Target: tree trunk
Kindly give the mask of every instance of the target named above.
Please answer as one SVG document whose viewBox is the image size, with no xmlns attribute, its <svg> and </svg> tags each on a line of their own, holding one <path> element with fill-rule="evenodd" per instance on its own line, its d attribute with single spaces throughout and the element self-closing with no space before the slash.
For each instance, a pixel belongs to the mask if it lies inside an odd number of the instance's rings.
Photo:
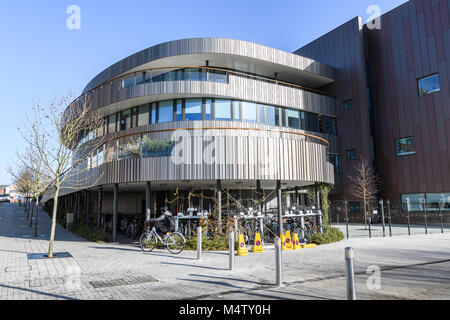
<svg viewBox="0 0 450 320">
<path fill-rule="evenodd" d="M 35 210 L 34 204 L 35 203 L 31 201 L 32 205 L 31 206 L 31 214 L 29 227 L 31 228 L 32 226 L 32 221 L 34 213 L 34 208 Z"/>
<path fill-rule="evenodd" d="M 56 222 L 57 210 L 58 203 L 59 191 L 60 187 L 56 185 L 56 188 L 54 196 L 54 201 L 52 217 L 51 234 L 50 233 L 49 247 L 48 258 L 53 258 L 54 241 L 55 235 Z"/>
<path fill-rule="evenodd" d="M 364 220 L 365 228 L 366 230 L 368 226 L 367 223 L 367 213 L 366 202 L 366 198 L 364 195 L 364 204 L 363 202 L 364 208 Z"/>
<path fill-rule="evenodd" d="M 35 226 L 35 237 L 37 237 L 37 233 L 38 227 L 37 229 L 38 219 L 39 201 L 39 197 L 37 197 L 36 200 L 36 211 Z"/>
</svg>

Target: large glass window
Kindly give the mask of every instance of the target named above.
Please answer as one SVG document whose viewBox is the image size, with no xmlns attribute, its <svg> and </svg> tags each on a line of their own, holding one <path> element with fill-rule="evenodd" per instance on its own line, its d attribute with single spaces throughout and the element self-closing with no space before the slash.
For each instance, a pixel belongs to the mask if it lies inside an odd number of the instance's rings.
<svg viewBox="0 0 450 320">
<path fill-rule="evenodd" d="M 328 160 L 332 165 L 333 163 L 334 169 L 334 173 L 336 174 L 340 174 L 340 168 L 339 155 L 335 154 L 328 154 Z"/>
<path fill-rule="evenodd" d="M 157 119 L 157 105 L 156 103 L 152 103 L 151 108 L 151 124 L 155 124 Z"/>
<path fill-rule="evenodd" d="M 350 212 L 360 212 L 361 208 L 360 205 L 361 205 L 359 201 L 349 201 L 348 204 Z"/>
<path fill-rule="evenodd" d="M 206 70 L 202 69 L 188 68 L 186 69 L 185 70 L 185 80 L 198 81 L 205 81 L 207 80 L 206 75 Z"/>
<path fill-rule="evenodd" d="M 266 112 L 266 124 L 272 126 L 277 126 L 279 125 L 277 122 L 276 112 L 278 112 L 278 110 L 276 107 L 272 106 L 265 106 Z"/>
<path fill-rule="evenodd" d="M 307 131 L 319 132 L 319 125 L 318 118 L 318 114 L 308 112 L 307 115 Z"/>
<path fill-rule="evenodd" d="M 114 115 L 110 115 L 108 119 L 108 133 L 112 133 L 116 131 L 116 114 L 112 114 Z"/>
<path fill-rule="evenodd" d="M 413 137 L 406 137 L 408 138 L 404 138 L 396 140 L 396 150 L 397 156 L 402 156 L 414 154 L 416 153 L 415 148 L 415 138 Z"/>
<path fill-rule="evenodd" d="M 241 105 L 240 101 L 233 101 L 233 107 L 234 121 L 241 121 Z"/>
<path fill-rule="evenodd" d="M 259 109 L 258 113 L 259 115 L 258 119 L 258 123 L 263 124 L 265 124 L 265 110 L 264 105 L 258 105 L 258 111 Z"/>
<path fill-rule="evenodd" d="M 292 109 L 288 110 L 288 125 L 290 128 L 299 129 L 300 129 L 299 112 L 298 110 L 290 110 Z"/>
<path fill-rule="evenodd" d="M 331 135 L 336 135 L 336 119 L 331 117 L 326 116 L 322 116 L 322 130 L 324 130 L 320 132 Z"/>
<path fill-rule="evenodd" d="M 224 71 L 214 70 L 209 70 L 209 81 L 224 83 L 226 83 L 228 82 L 226 73 Z"/>
<path fill-rule="evenodd" d="M 120 122 L 120 130 L 122 130 L 129 129 L 131 126 L 131 122 L 130 120 L 131 110 L 129 109 L 122 112 L 121 111 Z"/>
<path fill-rule="evenodd" d="M 159 102 L 158 117 L 158 122 L 161 123 L 168 122 L 172 122 L 173 120 L 173 100 L 167 100 L 169 101 L 165 101 Z"/>
<path fill-rule="evenodd" d="M 182 115 L 183 117 L 182 108 L 182 100 L 175 100 L 177 101 L 176 104 L 176 121 L 181 121 L 183 120 Z"/>
<path fill-rule="evenodd" d="M 418 80 L 419 94 L 421 96 L 429 94 L 440 91 L 440 87 L 439 74 L 435 74 L 430 76 L 422 78 Z"/>
<path fill-rule="evenodd" d="M 192 121 L 198 120 L 202 120 L 203 119 L 202 106 L 202 99 L 186 99 L 185 112 L 185 120 Z"/>
<path fill-rule="evenodd" d="M 406 205 L 407 199 L 411 200 L 410 201 L 410 211 L 424 211 L 424 200 L 425 202 L 427 211 L 439 211 L 440 207 L 444 211 L 450 211 L 450 193 L 428 193 L 424 194 L 405 194 L 401 195 L 402 206 L 402 210 L 406 212 Z"/>
<path fill-rule="evenodd" d="M 231 121 L 232 119 L 232 102 L 229 100 L 216 99 L 215 102 L 215 119 L 218 120 Z"/>
<path fill-rule="evenodd" d="M 212 105 L 213 107 L 212 99 L 205 99 L 205 120 L 212 120 L 212 109 L 213 111 Z"/>
<path fill-rule="evenodd" d="M 256 105 L 255 103 L 247 102 L 242 102 L 242 120 L 246 122 L 257 122 L 257 110 Z"/>
<path fill-rule="evenodd" d="M 403 210 L 407 210 L 407 199 L 409 199 L 410 205 L 410 211 L 422 211 L 423 209 L 423 201 L 425 198 L 425 194 L 403 194 L 405 195 L 401 195 L 402 206 Z"/>
<path fill-rule="evenodd" d="M 306 112 L 302 111 L 300 113 L 300 129 L 303 130 L 307 130 L 307 125 Z"/>
</svg>

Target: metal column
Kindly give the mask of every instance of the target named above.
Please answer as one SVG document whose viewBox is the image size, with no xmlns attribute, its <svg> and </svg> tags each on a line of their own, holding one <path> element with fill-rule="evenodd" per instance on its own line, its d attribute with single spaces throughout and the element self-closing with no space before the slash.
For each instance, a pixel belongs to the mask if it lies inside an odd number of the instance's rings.
<svg viewBox="0 0 450 320">
<path fill-rule="evenodd" d="M 149 182 L 146 182 L 146 211 L 145 209 L 146 217 L 146 221 L 148 221 L 151 217 L 151 182 L 147 181 Z"/>
<path fill-rule="evenodd" d="M 279 180 L 277 180 L 276 188 L 277 198 L 278 217 L 279 233 L 279 235 L 283 234 L 284 232 L 282 217 L 282 202 L 281 185 L 281 181 Z"/>
<path fill-rule="evenodd" d="M 218 206 L 217 210 L 218 214 L 218 219 L 219 227 L 221 226 L 222 220 L 222 191 L 221 180 L 217 180 L 217 200 Z"/>
<path fill-rule="evenodd" d="M 118 184 L 114 184 L 114 194 L 113 207 L 113 211 L 112 236 L 112 241 L 116 243 L 117 228 L 118 208 L 118 198 L 119 186 Z"/>
</svg>

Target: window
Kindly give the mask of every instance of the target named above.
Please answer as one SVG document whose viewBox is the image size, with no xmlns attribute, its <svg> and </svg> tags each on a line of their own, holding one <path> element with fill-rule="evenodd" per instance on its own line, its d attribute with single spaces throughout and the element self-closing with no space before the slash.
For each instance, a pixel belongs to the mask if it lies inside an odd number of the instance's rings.
<svg viewBox="0 0 450 320">
<path fill-rule="evenodd" d="M 306 117 L 306 112 L 302 111 L 300 113 L 300 128 L 301 130 L 305 130 L 307 129 L 306 120 L 307 122 Z"/>
<path fill-rule="evenodd" d="M 415 138 L 413 137 L 407 137 L 409 138 L 404 138 L 396 140 L 396 152 L 397 156 L 403 156 L 408 155 L 415 154 Z"/>
<path fill-rule="evenodd" d="M 258 105 L 258 115 L 259 113 L 258 123 L 263 124 L 264 126 L 265 122 L 265 110 L 264 105 Z"/>
<path fill-rule="evenodd" d="M 215 102 L 215 120 L 231 121 L 232 119 L 232 111 L 231 107 L 233 103 L 229 100 L 216 99 Z"/>
<path fill-rule="evenodd" d="M 340 170 L 339 155 L 335 154 L 328 154 L 328 160 L 332 165 L 333 163 L 334 169 L 334 173 L 336 174 L 340 174 Z"/>
<path fill-rule="evenodd" d="M 206 74 L 205 70 L 201 69 L 189 68 L 185 70 L 185 80 L 198 81 L 206 81 Z"/>
<path fill-rule="evenodd" d="M 440 205 L 443 211 L 450 211 L 450 193 L 427 193 L 425 194 L 405 194 L 401 195 L 402 206 L 402 210 L 406 212 L 407 206 L 406 208 L 407 198 L 410 202 L 410 211 L 424 211 L 424 200 L 426 207 L 427 211 L 439 211 Z"/>
<path fill-rule="evenodd" d="M 352 150 L 347 150 L 347 160 L 356 160 L 357 158 L 356 154 L 356 150 L 354 149 L 350 149 Z"/>
<path fill-rule="evenodd" d="M 257 114 L 256 105 L 255 103 L 247 102 L 242 102 L 242 120 L 246 122 L 257 122 Z"/>
<path fill-rule="evenodd" d="M 440 92 L 440 87 L 439 74 L 435 74 L 430 76 L 422 78 L 418 80 L 419 94 L 421 96 L 422 96 L 436 92 Z"/>
<path fill-rule="evenodd" d="M 346 101 L 342 104 L 344 104 L 344 111 L 348 110 L 353 109 L 353 100 L 350 100 Z"/>
<path fill-rule="evenodd" d="M 240 101 L 233 101 L 233 105 L 234 111 L 233 109 L 234 117 L 234 121 L 241 121 L 241 116 L 240 109 L 241 111 L 240 104 L 241 104 Z"/>
<path fill-rule="evenodd" d="M 333 135 L 337 135 L 336 128 L 336 119 L 331 117 L 326 116 L 322 116 L 322 130 L 321 132 L 326 134 Z"/>
<path fill-rule="evenodd" d="M 307 131 L 319 132 L 319 125 L 318 118 L 318 114 L 308 112 L 307 115 Z"/>
<path fill-rule="evenodd" d="M 360 212 L 361 208 L 360 207 L 360 202 L 358 201 L 349 201 L 349 204 L 348 202 L 350 212 Z"/>
<path fill-rule="evenodd" d="M 155 124 L 156 123 L 157 109 L 157 105 L 156 103 L 152 103 L 151 108 L 151 124 Z"/>
<path fill-rule="evenodd" d="M 108 133 L 112 133 L 116 131 L 116 114 L 112 114 L 114 115 L 110 115 L 108 119 Z"/>
<path fill-rule="evenodd" d="M 183 120 L 182 105 L 182 100 L 177 100 L 176 105 L 176 121 L 181 121 Z"/>
<path fill-rule="evenodd" d="M 121 113 L 120 120 L 120 130 L 125 130 L 130 128 L 131 126 L 130 120 L 131 110 L 126 110 Z"/>
<path fill-rule="evenodd" d="M 205 99 L 205 120 L 212 120 L 212 99 Z M 230 119 L 231 121 L 231 116 Z"/>
<path fill-rule="evenodd" d="M 190 121 L 201 120 L 203 119 L 202 104 L 202 99 L 186 99 L 185 112 L 185 120 Z"/>
<path fill-rule="evenodd" d="M 298 129 L 300 129 L 299 112 L 299 111 L 290 109 L 289 111 L 288 109 L 288 124 L 289 128 Z"/>
<path fill-rule="evenodd" d="M 276 117 L 276 113 L 279 111 L 276 107 L 270 106 L 265 106 L 266 112 L 266 124 L 272 126 L 277 126 L 279 125 L 277 121 L 279 119 Z"/>
<path fill-rule="evenodd" d="M 158 117 L 158 123 L 171 122 L 173 121 L 173 100 L 167 100 L 169 101 L 165 101 L 159 102 Z"/>
<path fill-rule="evenodd" d="M 226 73 L 224 71 L 214 70 L 209 70 L 209 81 L 215 82 L 226 83 L 228 82 Z"/>
</svg>

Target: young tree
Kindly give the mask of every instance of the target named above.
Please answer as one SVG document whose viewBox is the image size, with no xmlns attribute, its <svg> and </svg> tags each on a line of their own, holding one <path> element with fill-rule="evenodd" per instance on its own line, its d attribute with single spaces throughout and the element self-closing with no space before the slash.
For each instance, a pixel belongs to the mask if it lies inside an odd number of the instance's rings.
<svg viewBox="0 0 450 320">
<path fill-rule="evenodd" d="M 91 112 L 87 100 L 79 99 L 76 105 L 66 109 L 70 100 L 69 96 L 54 99 L 47 108 L 36 103 L 33 108 L 34 116 L 28 123 L 27 131 L 23 136 L 38 157 L 42 165 L 39 171 L 46 176 L 46 180 L 51 182 L 47 190 L 53 191 L 53 206 L 51 231 L 50 235 L 48 257 L 53 258 L 54 241 L 58 206 L 58 199 L 62 189 L 78 189 L 82 187 L 86 187 L 97 182 L 92 180 L 89 174 L 90 168 L 86 161 L 102 142 L 98 139 L 82 143 L 81 139 L 88 134 L 97 130 L 102 126 L 102 121 L 95 112 Z"/>
<path fill-rule="evenodd" d="M 350 181 L 349 192 L 354 197 L 363 201 L 364 209 L 364 220 L 367 225 L 367 208 L 366 203 L 368 201 L 376 199 L 377 191 L 377 187 L 380 181 L 379 177 L 376 173 L 374 169 L 367 160 L 362 157 L 354 166 L 355 174 L 354 176 L 348 176 Z"/>
</svg>

